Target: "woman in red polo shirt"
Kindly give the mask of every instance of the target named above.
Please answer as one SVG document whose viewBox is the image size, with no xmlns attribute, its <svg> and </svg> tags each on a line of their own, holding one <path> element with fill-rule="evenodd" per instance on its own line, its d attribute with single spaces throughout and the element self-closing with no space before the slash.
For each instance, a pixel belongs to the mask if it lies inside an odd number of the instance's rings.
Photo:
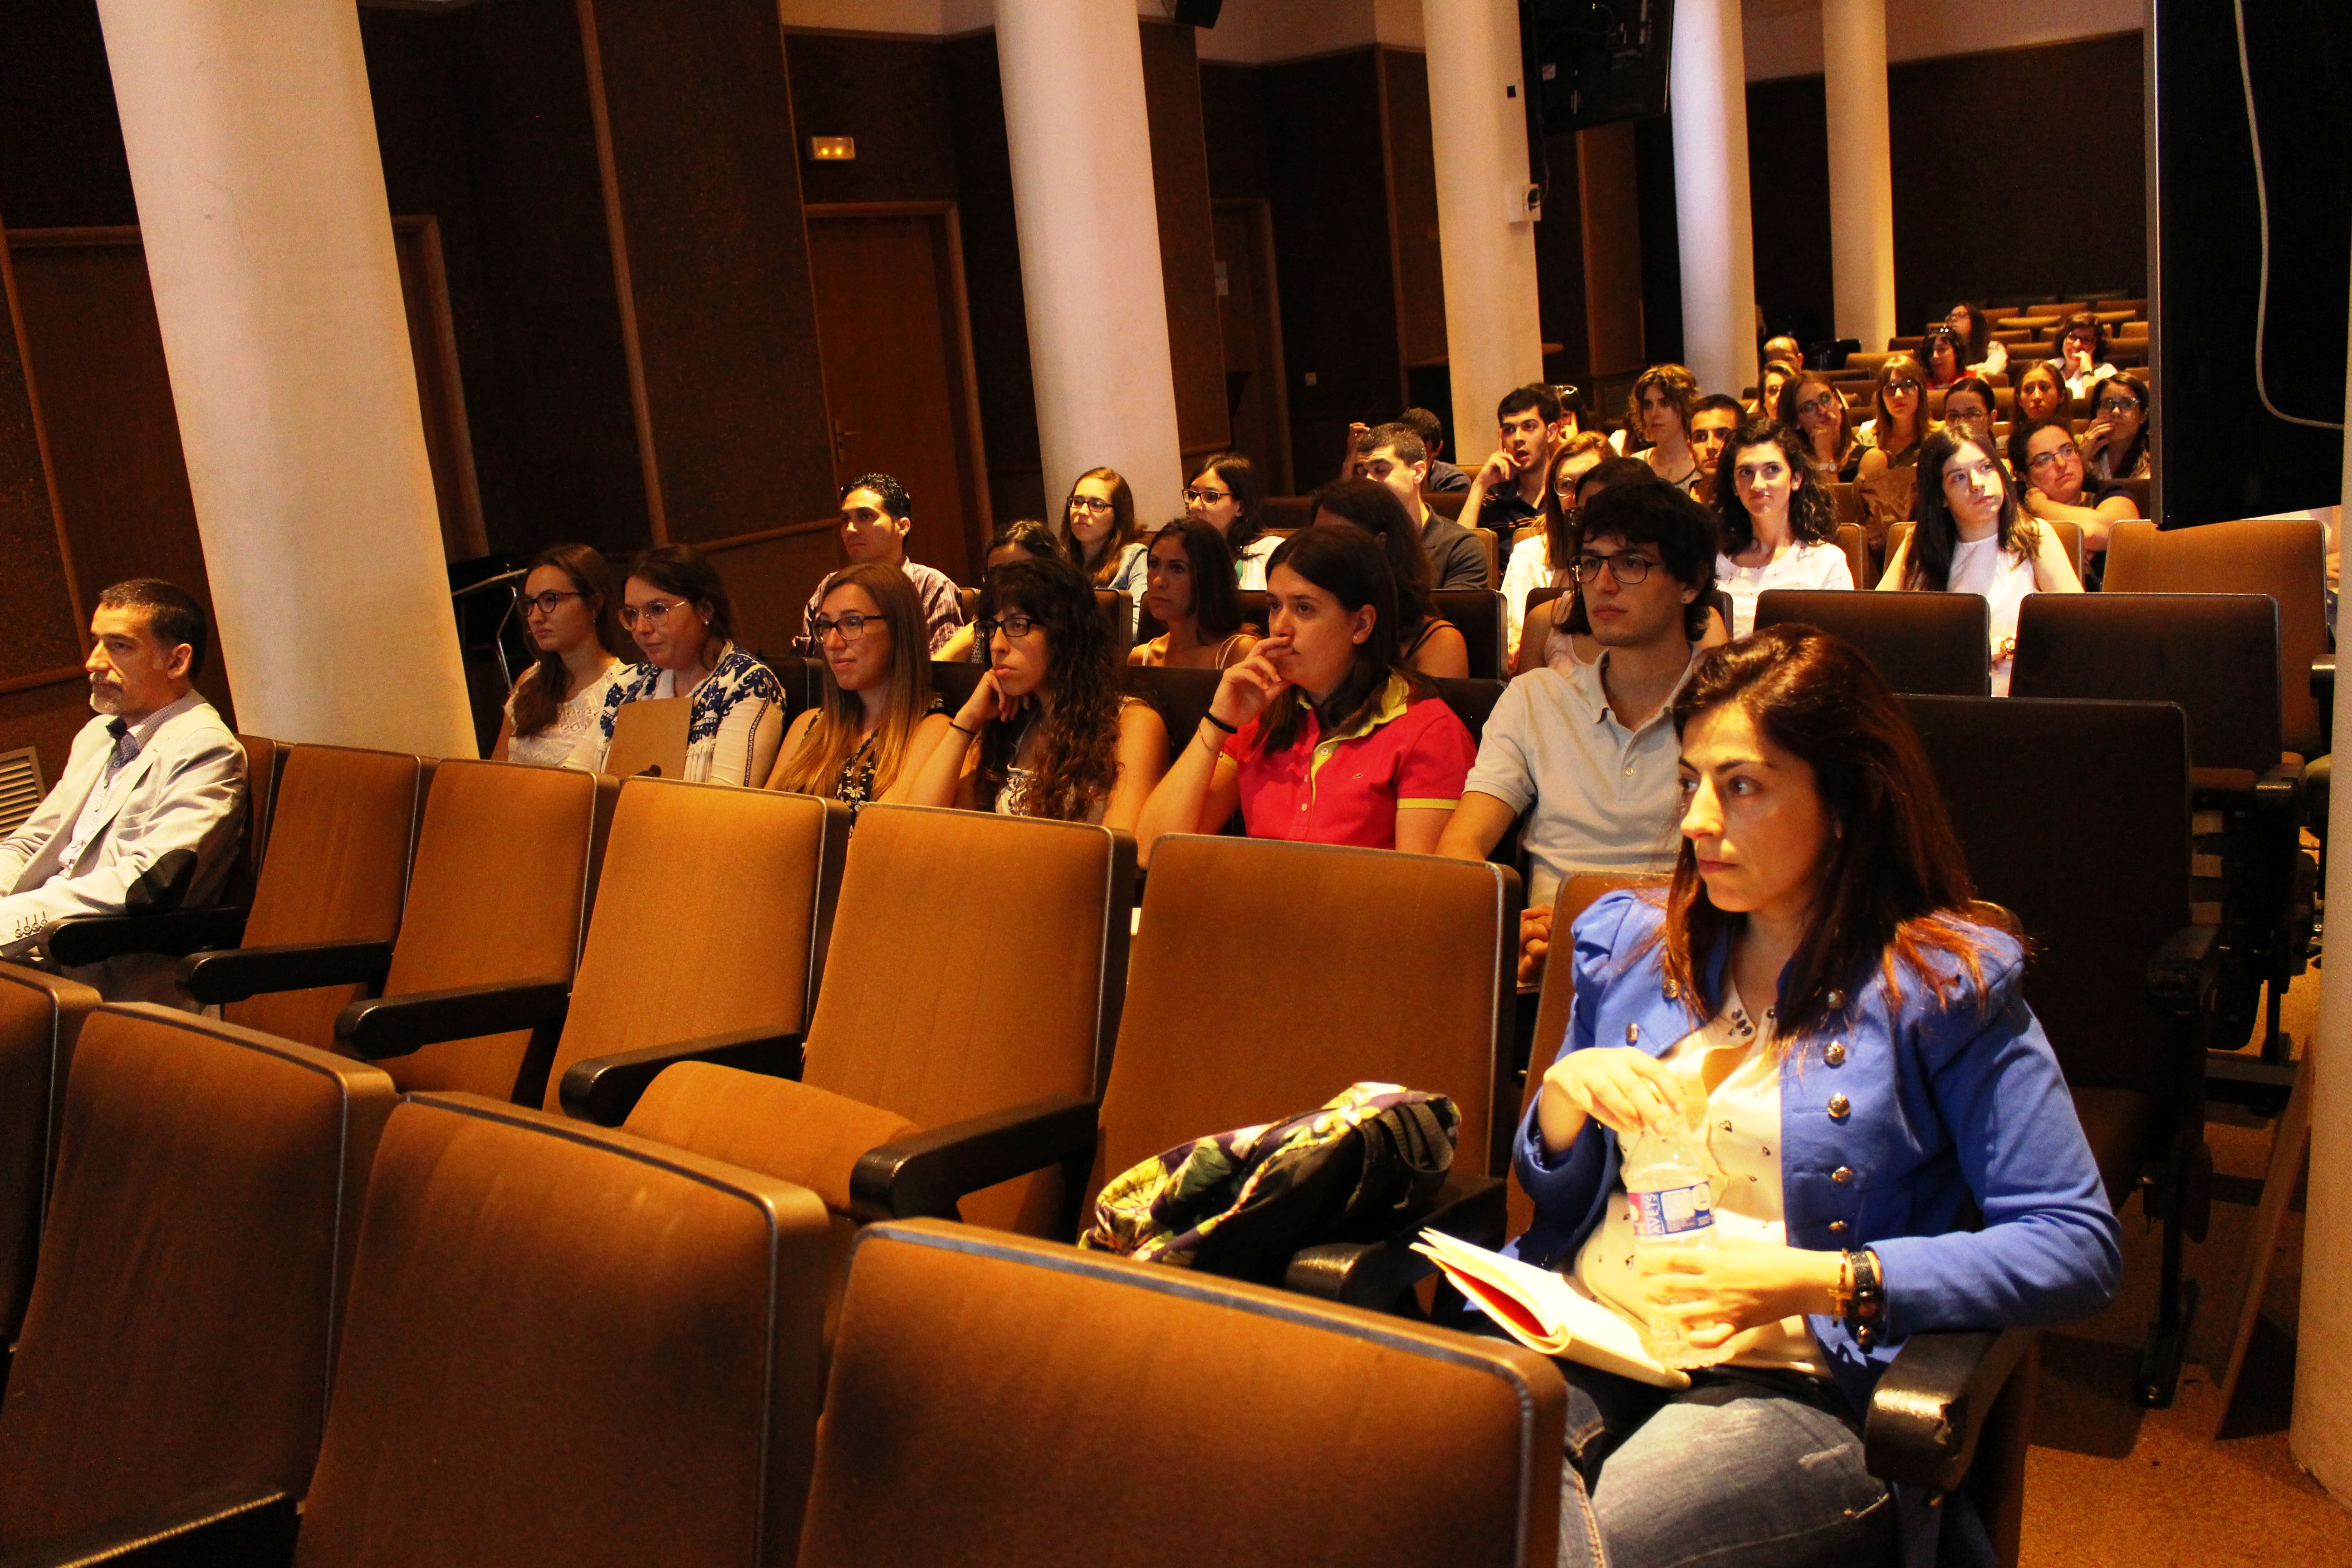
<svg viewBox="0 0 2352 1568">
<path fill-rule="evenodd" d="M 1207 714 L 1146 804 L 1135 829 L 1143 859 L 1164 833 L 1218 831 L 1238 806 L 1249 836 L 1433 853 L 1476 752 L 1472 736 L 1429 681 L 1399 661 L 1396 585 L 1380 542 L 1357 527 L 1324 524 L 1306 529 L 1285 542 L 1269 560 L 1270 636 L 1223 675 Z"/>
</svg>

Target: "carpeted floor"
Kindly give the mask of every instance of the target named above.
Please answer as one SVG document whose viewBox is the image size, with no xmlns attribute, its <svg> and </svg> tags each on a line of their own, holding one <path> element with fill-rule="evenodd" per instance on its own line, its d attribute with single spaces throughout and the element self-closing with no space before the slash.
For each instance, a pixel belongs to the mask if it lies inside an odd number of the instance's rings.
<svg viewBox="0 0 2352 1568">
<path fill-rule="evenodd" d="M 2218 1386 L 2248 1271 L 2246 1251 L 2255 1214 L 2250 1204 L 2216 1202 L 2207 1240 L 2188 1249 L 2185 1274 L 2200 1281 L 2203 1294 L 2178 1397 L 2168 1410 L 2143 1411 L 2129 1396 L 2136 1351 L 2154 1313 L 2159 1239 L 2135 1202 L 2125 1211 L 2126 1277 L 2116 1304 L 2101 1318 L 2042 1337 L 2042 1370 L 2028 1468 L 2021 1560 L 2024 1568 L 2186 1568 L 2243 1563 L 2273 1568 L 2352 1564 L 2352 1516 L 2296 1467 L 2287 1450 L 2303 1219 L 2298 1206 L 2287 1215 L 2252 1352 L 2221 1438 Z M 2207 1129 L 2220 1175 L 2262 1180 L 2272 1143 L 2272 1124 L 2221 1108 Z M 2284 1006 L 2286 1028 L 2300 1042 L 2315 1026 L 2320 973 L 2315 969 L 2290 989 Z"/>
</svg>

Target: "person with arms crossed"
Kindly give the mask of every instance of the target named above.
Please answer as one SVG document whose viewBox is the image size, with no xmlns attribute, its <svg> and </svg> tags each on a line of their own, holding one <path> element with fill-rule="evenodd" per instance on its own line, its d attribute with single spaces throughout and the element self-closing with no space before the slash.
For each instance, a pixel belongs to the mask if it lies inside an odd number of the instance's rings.
<svg viewBox="0 0 2352 1568">
<path fill-rule="evenodd" d="M 1580 871 L 1662 872 L 1672 865 L 1677 748 L 1668 706 L 1704 652 L 1717 545 L 1714 520 L 1685 494 L 1653 479 L 1640 479 L 1593 493 L 1582 507 L 1575 571 L 1600 655 L 1594 663 L 1538 666 L 1509 681 L 1488 719 L 1461 800 L 1438 844 L 1438 854 L 1464 859 L 1485 859 L 1521 813 L 1534 807 L 1521 840 L 1530 867 L 1521 932 L 1520 977 L 1527 984 L 1539 975 L 1550 941 L 1552 905 L 1561 880 Z"/>
<path fill-rule="evenodd" d="M 117 583 L 101 592 L 91 622 L 91 648 L 85 661 L 93 719 L 78 732 L 58 782 L 15 834 L 0 843 L 0 958 L 33 959 L 50 927 L 65 918 L 204 905 L 217 894 L 243 826 L 247 795 L 245 750 L 192 681 L 202 670 L 209 639 L 203 612 L 191 595 L 166 581 L 149 578 Z M 130 955 L 63 971 L 113 1000 L 187 1004 L 171 977 L 177 960 L 164 955 Z"/>
</svg>

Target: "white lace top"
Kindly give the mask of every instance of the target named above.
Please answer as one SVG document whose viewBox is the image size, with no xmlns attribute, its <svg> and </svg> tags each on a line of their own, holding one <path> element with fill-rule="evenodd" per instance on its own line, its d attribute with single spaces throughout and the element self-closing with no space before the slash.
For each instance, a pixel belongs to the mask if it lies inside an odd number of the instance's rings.
<svg viewBox="0 0 2352 1568">
<path fill-rule="evenodd" d="M 608 691 L 625 668 L 617 658 L 611 659 L 600 674 L 584 684 L 577 693 L 559 705 L 556 716 L 546 729 L 532 736 L 510 735 L 508 749 L 509 761 L 550 767 L 562 764 L 597 723 Z M 509 724 L 514 719 L 514 706 L 511 695 L 506 707 Z"/>
</svg>

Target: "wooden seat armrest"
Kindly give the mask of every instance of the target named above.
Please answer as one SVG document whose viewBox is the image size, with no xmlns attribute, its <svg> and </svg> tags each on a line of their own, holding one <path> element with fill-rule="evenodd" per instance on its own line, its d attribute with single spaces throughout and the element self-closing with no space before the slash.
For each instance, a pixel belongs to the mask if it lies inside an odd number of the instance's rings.
<svg viewBox="0 0 2352 1568">
<path fill-rule="evenodd" d="M 713 1035 L 580 1060 L 566 1070 L 559 1087 L 559 1100 L 566 1114 L 604 1126 L 617 1127 L 624 1122 L 655 1077 L 668 1067 L 682 1061 L 702 1061 L 796 1080 L 801 1074 L 804 1033 L 754 1029 Z"/>
<path fill-rule="evenodd" d="M 335 1022 L 336 1039 L 366 1060 L 379 1061 L 410 1054 L 426 1045 L 561 1024 L 569 1007 L 570 981 L 555 978 L 458 987 L 360 1001 L 344 1007 Z"/>
<path fill-rule="evenodd" d="M 63 965 L 82 965 L 118 956 L 142 953 L 183 956 L 207 949 L 234 948 L 241 941 L 249 910 L 243 907 L 215 907 L 175 910 L 166 913 L 79 916 L 58 922 L 47 934 L 43 943 L 52 959 Z"/>
<path fill-rule="evenodd" d="M 1284 1275 L 1284 1288 L 1307 1295 L 1375 1310 L 1386 1310 L 1435 1266 L 1410 1248 L 1423 1230 L 1432 1228 L 1491 1249 L 1502 1246 L 1507 1223 L 1505 1179 L 1456 1170 L 1449 1173 L 1433 1208 L 1388 1237 L 1370 1242 L 1330 1243 L 1305 1248 L 1294 1255 Z"/>
<path fill-rule="evenodd" d="M 393 943 L 387 941 L 360 939 L 336 942 L 287 944 L 196 953 L 184 959 L 177 971 L 179 982 L 201 1003 L 223 1004 L 245 1000 L 260 994 L 343 984 L 381 985 L 391 966 Z"/>
<path fill-rule="evenodd" d="M 1865 1461 L 1869 1473 L 1890 1482 L 1920 1485 L 1937 1494 L 1951 1492 L 1965 1479 L 1988 1415 L 2006 1382 L 2032 1348 L 2036 1330 L 2012 1329 L 1997 1331 L 1919 1333 L 1910 1337 L 1877 1383 L 1864 1425 Z"/>
<path fill-rule="evenodd" d="M 1097 1135 L 1098 1102 L 1080 1096 L 1056 1095 L 940 1127 L 916 1131 L 860 1156 L 851 1174 L 851 1215 L 863 1221 L 926 1217 L 959 1219 L 958 1201 L 969 1194 L 1058 1164 L 1071 1169 L 1092 1158 Z"/>
</svg>

